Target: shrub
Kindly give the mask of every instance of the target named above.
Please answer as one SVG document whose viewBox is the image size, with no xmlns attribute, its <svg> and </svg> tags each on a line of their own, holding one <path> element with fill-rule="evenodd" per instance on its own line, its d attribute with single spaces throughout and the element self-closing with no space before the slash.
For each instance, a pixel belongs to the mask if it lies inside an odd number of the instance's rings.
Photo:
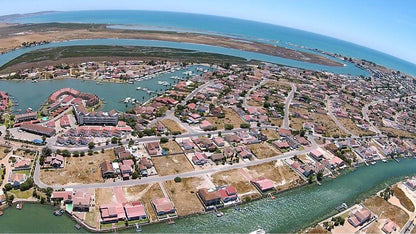
<svg viewBox="0 0 416 234">
<path fill-rule="evenodd" d="M 160 138 L 160 143 L 166 143 L 170 140 L 169 139 L 165 137 L 161 137 L 163 138 Z"/>
<path fill-rule="evenodd" d="M 174 181 L 177 183 L 181 182 L 181 178 L 180 177 L 176 177 L 175 176 Z"/>
</svg>

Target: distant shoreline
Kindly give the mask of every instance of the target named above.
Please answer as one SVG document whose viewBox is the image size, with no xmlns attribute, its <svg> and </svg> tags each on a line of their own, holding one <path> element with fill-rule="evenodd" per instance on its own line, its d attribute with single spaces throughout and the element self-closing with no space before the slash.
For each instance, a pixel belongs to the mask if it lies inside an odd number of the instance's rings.
<svg viewBox="0 0 416 234">
<path fill-rule="evenodd" d="M 0 52 L 5 53 L 17 49 L 25 42 L 44 41 L 52 41 L 57 42 L 62 41 L 86 39 L 118 38 L 129 39 L 137 39 L 178 42 L 190 43 L 208 45 L 241 50 L 275 56 L 288 59 L 315 64 L 336 67 L 342 67 L 343 63 L 330 59 L 322 55 L 309 52 L 305 52 L 274 45 L 253 41 L 223 36 L 197 33 L 183 32 L 144 30 L 135 30 L 108 28 L 106 24 L 81 24 L 59 23 L 46 23 L 44 24 L 24 24 L 10 25 L 0 27 Z"/>
</svg>

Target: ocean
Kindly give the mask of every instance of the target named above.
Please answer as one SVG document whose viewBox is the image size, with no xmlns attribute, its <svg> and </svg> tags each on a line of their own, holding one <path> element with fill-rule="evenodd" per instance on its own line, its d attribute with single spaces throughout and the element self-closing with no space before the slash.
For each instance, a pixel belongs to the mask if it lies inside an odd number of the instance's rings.
<svg viewBox="0 0 416 234">
<path fill-rule="evenodd" d="M 126 10 L 106 10 L 104 11 L 81 11 L 59 12 L 29 16 L 11 20 L 12 22 L 25 23 L 69 22 L 76 23 L 96 23 L 137 26 L 146 27 L 153 27 L 178 31 L 195 31 L 199 32 L 226 35 L 261 41 L 268 43 L 291 48 L 295 45 L 334 53 L 338 53 L 348 57 L 361 58 L 416 76 L 416 65 L 390 55 L 358 45 L 341 40 L 322 35 L 286 27 L 263 23 L 232 18 L 196 14 L 171 12 Z"/>
</svg>

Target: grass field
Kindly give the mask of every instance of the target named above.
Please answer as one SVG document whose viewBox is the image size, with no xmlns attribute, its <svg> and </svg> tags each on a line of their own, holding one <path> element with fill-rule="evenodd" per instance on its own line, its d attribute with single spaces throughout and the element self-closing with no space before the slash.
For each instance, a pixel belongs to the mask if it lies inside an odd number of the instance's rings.
<svg viewBox="0 0 416 234">
<path fill-rule="evenodd" d="M 248 179 L 243 176 L 240 172 L 239 169 L 234 169 L 229 171 L 219 172 L 211 175 L 211 179 L 213 183 L 217 186 L 228 185 L 232 185 L 235 189 L 236 187 L 237 192 L 242 200 L 245 201 L 243 200 L 247 197 L 253 198 L 251 199 L 260 197 L 260 195 L 256 188 L 250 183 Z"/>
<path fill-rule="evenodd" d="M 184 133 L 187 131 L 181 127 L 177 122 L 171 119 L 165 119 L 161 121 L 164 126 L 172 132 L 177 132 Z"/>
<path fill-rule="evenodd" d="M 251 144 L 247 146 L 256 156 L 257 158 L 262 159 L 272 157 L 281 154 L 281 152 L 280 152 L 267 142 L 260 142 L 262 143 Z"/>
<path fill-rule="evenodd" d="M 401 229 L 402 228 L 409 218 L 409 215 L 404 211 L 398 207 L 393 205 L 382 198 L 378 196 L 372 196 L 364 201 L 363 204 L 373 212 L 378 215 L 380 219 L 383 218 L 389 218 L 398 225 Z"/>
<path fill-rule="evenodd" d="M 225 118 L 210 117 L 206 117 L 206 120 L 210 122 L 213 125 L 219 130 L 224 129 L 225 124 L 230 124 L 234 126 L 234 128 L 239 128 L 240 126 L 240 124 L 245 123 L 234 110 L 228 108 L 224 108 L 223 110 L 225 115 Z"/>
<path fill-rule="evenodd" d="M 198 186 L 203 183 L 203 179 L 194 177 L 190 178 L 182 178 L 182 182 L 176 183 L 172 180 L 164 182 L 163 184 L 167 192 L 173 201 L 177 209 L 178 215 L 181 216 L 197 213 L 204 211 L 204 209 L 196 194 Z"/>
<path fill-rule="evenodd" d="M 108 150 L 103 153 L 94 154 L 90 156 L 87 155 L 83 157 L 71 157 L 65 158 L 66 161 L 65 168 L 61 169 L 57 169 L 41 170 L 40 177 L 41 181 L 47 184 L 54 185 L 54 184 L 61 185 L 72 183 L 90 183 L 103 182 L 99 165 L 106 160 L 114 161 L 115 157 L 113 150 Z"/>
<path fill-rule="evenodd" d="M 184 154 L 178 154 L 180 155 L 176 155 L 157 157 L 153 157 L 152 160 L 157 171 L 159 175 L 163 176 L 165 175 L 169 175 L 192 171 L 194 170 L 193 166 L 190 163 Z"/>
<path fill-rule="evenodd" d="M 10 193 L 14 194 L 15 198 L 27 199 L 31 197 L 33 193 L 33 188 L 25 191 L 21 191 L 18 189 L 13 189 L 9 191 Z"/>
</svg>

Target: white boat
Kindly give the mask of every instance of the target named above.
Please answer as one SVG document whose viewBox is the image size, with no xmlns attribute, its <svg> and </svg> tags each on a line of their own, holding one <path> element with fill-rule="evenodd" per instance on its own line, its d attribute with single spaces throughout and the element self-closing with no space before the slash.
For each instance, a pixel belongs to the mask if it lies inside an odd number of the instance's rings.
<svg viewBox="0 0 416 234">
<path fill-rule="evenodd" d="M 136 88 L 136 90 L 141 90 L 143 88 L 139 86 L 139 87 Z"/>
<path fill-rule="evenodd" d="M 216 214 L 217 217 L 222 217 L 224 215 L 223 212 L 219 212 L 217 213 Z"/>
<path fill-rule="evenodd" d="M 260 228 L 254 231 L 250 232 L 250 234 L 265 234 L 266 232 L 264 229 Z"/>
</svg>

